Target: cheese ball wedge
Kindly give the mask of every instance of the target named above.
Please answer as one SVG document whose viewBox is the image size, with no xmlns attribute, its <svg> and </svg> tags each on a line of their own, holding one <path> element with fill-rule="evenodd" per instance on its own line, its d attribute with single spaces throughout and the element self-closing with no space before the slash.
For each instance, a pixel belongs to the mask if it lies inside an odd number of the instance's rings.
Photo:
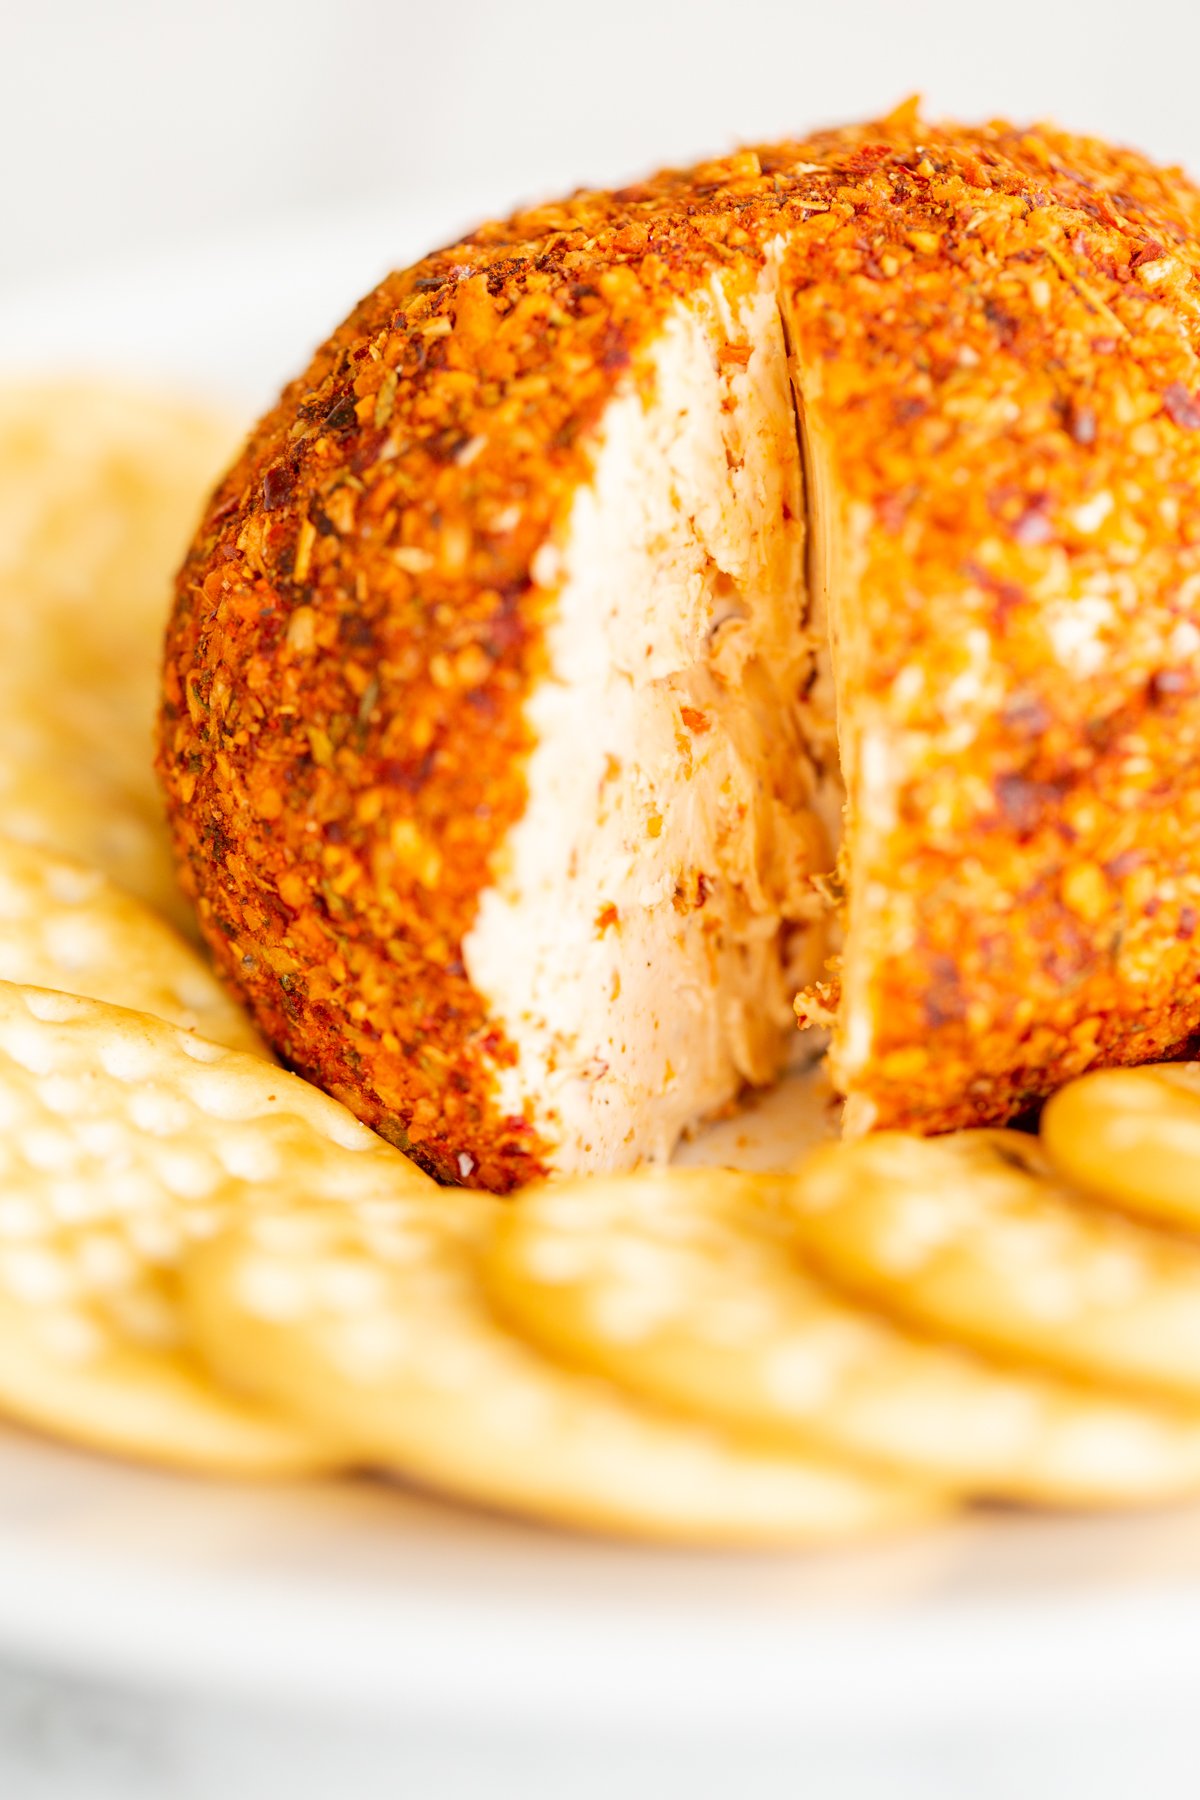
<svg viewBox="0 0 1200 1800">
<path fill-rule="evenodd" d="M 501 1203 L 474 1195 L 412 1196 L 330 1206 L 290 1202 L 244 1218 L 190 1251 L 184 1268 L 189 1329 L 221 1379 L 284 1411 L 318 1435 L 335 1434 L 364 1463 L 408 1477 L 455 1497 L 555 1524 L 650 1540 L 745 1547 L 819 1543 L 913 1524 L 938 1508 L 937 1489 L 890 1475 L 869 1473 L 823 1453 L 781 1449 L 642 1407 L 605 1384 L 554 1365 L 509 1333 L 488 1308 L 478 1268 Z"/>
<path fill-rule="evenodd" d="M 1200 475 L 1197 190 L 1137 155 L 1052 129 L 928 124 L 909 106 L 889 118 L 524 211 L 389 277 L 359 305 L 257 428 L 214 497 L 180 575 L 166 656 L 159 756 L 181 875 L 214 951 L 281 1055 L 443 1178 L 503 1190 L 542 1174 L 628 1169 L 781 1068 L 795 1022 L 832 1028 L 831 1064 L 851 1133 L 898 1125 L 925 1131 L 1004 1120 L 1085 1067 L 1160 1056 L 1200 1025 L 1200 812 L 1195 799 L 1200 552 L 1190 501 Z"/>
<path fill-rule="evenodd" d="M 968 1495 L 1073 1507 L 1161 1503 L 1200 1491 L 1200 1410 L 1167 1407 L 996 1361 L 910 1334 L 848 1301 L 801 1267 L 782 1182 L 713 1171 L 648 1170 L 634 1176 L 548 1183 L 523 1193 L 502 1216 L 484 1271 L 489 1293 L 513 1326 L 556 1355 L 611 1378 L 647 1399 L 784 1445 L 823 1446 Z"/>
</svg>

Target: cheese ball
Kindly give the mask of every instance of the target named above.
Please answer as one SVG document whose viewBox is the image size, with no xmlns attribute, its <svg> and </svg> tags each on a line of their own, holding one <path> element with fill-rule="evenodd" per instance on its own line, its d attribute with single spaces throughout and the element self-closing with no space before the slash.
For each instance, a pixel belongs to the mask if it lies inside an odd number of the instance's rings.
<svg viewBox="0 0 1200 1800">
<path fill-rule="evenodd" d="M 831 1031 L 830 1066 L 851 1134 L 883 1126 L 930 1131 L 1005 1120 L 1085 1067 L 1169 1055 L 1200 1025 L 1200 799 L 1196 652 L 1200 647 L 1200 365 L 1196 354 L 1199 199 L 1180 172 L 1048 127 L 931 125 L 910 104 L 889 118 L 524 211 L 389 277 L 359 305 L 260 424 L 214 496 L 179 578 L 166 647 L 159 759 L 181 878 L 218 963 L 280 1055 L 444 1180 L 503 1190 L 540 1175 L 618 1169 L 667 1156 L 682 1133 L 781 1072 L 801 1025 Z"/>
</svg>

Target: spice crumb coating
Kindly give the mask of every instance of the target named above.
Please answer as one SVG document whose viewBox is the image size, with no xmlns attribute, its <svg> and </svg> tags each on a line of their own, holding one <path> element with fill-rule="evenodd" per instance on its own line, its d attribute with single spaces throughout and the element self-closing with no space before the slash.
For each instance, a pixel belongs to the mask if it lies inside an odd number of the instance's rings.
<svg viewBox="0 0 1200 1800">
<path fill-rule="evenodd" d="M 614 394 L 651 383 L 650 350 L 668 312 L 719 270 L 751 281 L 772 254 L 810 437 L 829 461 L 839 728 L 847 780 L 845 952 L 833 1069 L 864 1123 L 942 1129 L 1004 1118 L 1092 1062 L 1145 1060 L 1181 1045 L 1200 1027 L 1200 782 L 1196 778 L 1200 628 L 1200 374 L 1196 354 L 1200 199 L 1177 171 L 1052 128 L 929 126 L 910 105 L 888 118 L 520 213 L 389 277 L 364 300 L 257 428 L 212 500 L 182 571 L 167 640 L 159 760 L 182 878 L 221 968 L 282 1056 L 443 1179 L 507 1190 L 549 1166 L 531 1104 L 519 1115 L 497 1106 L 497 1075 L 516 1055 L 467 977 L 461 948 L 525 801 L 526 697 L 544 676 L 552 588 L 538 584 L 538 550 L 562 534 Z"/>
<path fill-rule="evenodd" d="M 1200 1023 L 1196 932 L 1200 914 L 1200 711 L 1200 391 L 1197 191 L 1180 175 L 1090 140 L 999 127 L 962 137 L 931 133 L 920 157 L 890 149 L 838 194 L 822 250 L 812 255 L 809 225 L 796 248 L 789 320 L 811 408 L 835 466 L 833 533 L 847 580 L 833 596 L 844 763 L 848 782 L 846 947 L 832 1073 L 853 1104 L 847 1124 L 939 1130 L 1009 1118 L 1091 1064 L 1147 1060 L 1185 1047 Z"/>
</svg>

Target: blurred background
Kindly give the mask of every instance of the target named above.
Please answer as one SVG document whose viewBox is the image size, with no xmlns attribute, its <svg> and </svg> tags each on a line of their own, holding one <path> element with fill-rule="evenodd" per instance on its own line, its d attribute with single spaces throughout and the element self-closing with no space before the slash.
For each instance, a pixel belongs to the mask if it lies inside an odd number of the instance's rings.
<svg viewBox="0 0 1200 1800">
<path fill-rule="evenodd" d="M 314 330 L 331 323 L 386 264 L 472 223 L 478 215 L 581 183 L 609 184 L 663 163 L 887 109 L 908 92 L 921 90 L 932 113 L 1049 115 L 1200 166 L 1196 73 L 1200 12 L 1193 1 L 1013 0 L 989 9 L 953 0 L 604 0 L 600 5 L 545 0 L 205 0 L 205 5 L 147 0 L 53 0 L 7 9 L 0 74 L 0 166 L 4 171 L 0 257 L 0 364 L 53 355 L 39 299 L 71 293 L 72 311 L 52 318 L 64 355 L 88 352 L 86 308 L 108 270 L 186 255 L 201 241 L 226 248 L 205 261 L 205 279 L 224 294 L 239 268 L 269 261 L 312 289 Z M 307 345 L 292 346 L 282 374 Z"/>
<path fill-rule="evenodd" d="M 662 162 L 886 108 L 912 89 L 962 116 L 1055 114 L 1065 123 L 1137 140 L 1164 157 L 1200 159 L 1200 115 L 1196 103 L 1197 8 L 1189 1 L 1013 0 L 987 9 L 956 0 L 602 0 L 598 5 L 546 0 L 205 0 L 204 5 L 145 0 L 51 0 L 6 9 L 0 84 L 0 165 L 5 170 L 0 280 L 7 284 L 236 226 L 258 228 L 305 211 L 435 199 L 470 212 L 585 181 L 605 184 Z"/>
</svg>

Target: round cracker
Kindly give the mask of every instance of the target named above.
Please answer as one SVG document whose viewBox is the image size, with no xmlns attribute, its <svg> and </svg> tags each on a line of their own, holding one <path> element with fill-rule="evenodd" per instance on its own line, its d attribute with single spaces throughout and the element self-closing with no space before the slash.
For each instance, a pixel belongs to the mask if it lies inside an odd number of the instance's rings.
<svg viewBox="0 0 1200 1800">
<path fill-rule="evenodd" d="M 195 936 L 194 918 L 178 886 L 161 806 L 150 767 L 151 745 L 138 734 L 138 747 L 147 760 L 145 770 L 135 779 L 124 772 L 113 749 L 98 746 L 97 735 L 82 729 L 63 704 L 35 691 L 13 691 L 13 683 L 0 678 L 0 832 L 15 840 L 69 854 L 109 875 L 122 889 L 138 897 L 182 931 Z"/>
<path fill-rule="evenodd" d="M 188 1254 L 185 1277 L 192 1334 L 221 1376 L 287 1409 L 317 1431 L 338 1431 L 369 1462 L 455 1496 L 554 1523 L 665 1541 L 736 1545 L 820 1542 L 913 1522 L 931 1511 L 930 1491 L 891 1477 L 869 1475 L 815 1453 L 784 1453 L 643 1409 L 604 1384 L 547 1362 L 498 1324 L 485 1302 L 478 1265 L 502 1204 L 482 1195 L 454 1192 L 431 1204 L 418 1197 L 334 1208 L 300 1204 L 248 1216 Z"/>
<path fill-rule="evenodd" d="M 489 1291 L 507 1320 L 546 1349 L 647 1398 L 732 1427 L 800 1446 L 813 1444 L 880 1462 L 964 1493 L 1056 1504 L 1101 1506 L 1172 1499 L 1200 1488 L 1200 1414 L 1106 1397 L 1080 1385 L 993 1364 L 951 1347 L 920 1340 L 842 1300 L 799 1266 L 780 1183 L 721 1171 L 647 1169 L 633 1176 L 548 1184 L 521 1193 L 502 1216 L 485 1268 Z"/>
<path fill-rule="evenodd" d="M 1194 1231 L 1200 1230 L 1200 1064 L 1193 1063 L 1098 1071 L 1079 1078 L 1053 1096 L 1042 1112 L 1041 1140 L 1049 1161 L 1066 1180 L 1083 1191 L 1150 1220 Z"/>
<path fill-rule="evenodd" d="M 9 1419 L 86 1448 L 192 1473 L 247 1479 L 278 1479 L 335 1471 L 347 1466 L 346 1454 L 299 1423 L 218 1387 L 202 1364 L 170 1340 L 146 1353 L 159 1323 L 143 1299 L 116 1332 L 110 1323 L 98 1329 L 86 1311 L 73 1306 L 33 1307 L 0 1291 L 0 1409 Z"/>
<path fill-rule="evenodd" d="M 194 405 L 94 381 L 0 386 L 0 832 L 79 856 L 187 927 L 191 919 L 175 882 L 151 763 L 161 647 L 174 573 L 208 492 L 235 444 L 229 423 Z"/>
<path fill-rule="evenodd" d="M 163 1463 L 216 1472 L 269 1475 L 339 1462 L 325 1438 L 217 1389 L 190 1351 L 179 1304 L 178 1263 L 186 1242 L 218 1229 L 222 1219 L 303 1183 L 306 1192 L 330 1197 L 435 1188 L 413 1165 L 354 1120 L 337 1102 L 259 1058 L 229 1051 L 151 1017 L 64 994 L 0 983 L 0 1412 L 83 1443 Z"/>
<path fill-rule="evenodd" d="M 1200 1403 L 1200 1247 L 1119 1215 L 1088 1206 L 1056 1183 L 1035 1139 L 1019 1132 L 979 1130 L 926 1140 L 891 1131 L 815 1151 L 788 1182 L 786 1196 L 803 1249 L 819 1269 L 857 1295 L 868 1297 L 910 1325 L 1022 1363 L 1039 1364 L 1079 1378 L 1150 1391 L 1191 1404 Z"/>
<path fill-rule="evenodd" d="M 0 980 L 66 992 L 149 1013 L 229 1048 L 264 1055 L 265 1050 L 247 1015 L 225 991 L 197 951 L 145 903 L 122 892 L 98 870 L 47 851 L 0 837 Z"/>
</svg>

